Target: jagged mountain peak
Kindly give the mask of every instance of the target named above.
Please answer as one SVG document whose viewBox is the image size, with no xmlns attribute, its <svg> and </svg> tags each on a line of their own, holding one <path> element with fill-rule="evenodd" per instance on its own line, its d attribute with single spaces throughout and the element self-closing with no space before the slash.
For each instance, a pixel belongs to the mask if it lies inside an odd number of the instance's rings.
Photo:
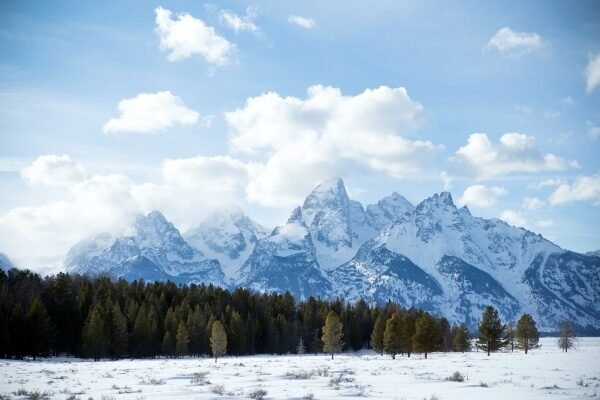
<svg viewBox="0 0 600 400">
<path fill-rule="evenodd" d="M 185 236 L 186 240 L 195 248 L 200 251 L 206 256 L 218 260 L 227 277 L 234 279 L 238 277 L 239 269 L 241 265 L 247 258 L 258 241 L 268 235 L 268 229 L 247 217 L 239 206 L 229 206 L 215 210 L 198 226 L 188 231 Z"/>
<path fill-rule="evenodd" d="M 366 211 L 368 224 L 379 231 L 384 227 L 397 222 L 404 214 L 411 212 L 415 208 L 406 198 L 394 191 L 391 195 L 385 197 L 374 204 L 368 205 Z"/>
</svg>

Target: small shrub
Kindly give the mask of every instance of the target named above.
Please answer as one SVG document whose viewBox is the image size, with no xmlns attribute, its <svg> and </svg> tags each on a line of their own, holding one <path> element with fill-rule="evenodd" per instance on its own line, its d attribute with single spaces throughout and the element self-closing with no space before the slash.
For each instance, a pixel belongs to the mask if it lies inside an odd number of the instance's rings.
<svg viewBox="0 0 600 400">
<path fill-rule="evenodd" d="M 211 385 L 210 391 L 215 394 L 222 396 L 225 394 L 226 390 L 224 385 L 213 385 L 212 387 Z"/>
<path fill-rule="evenodd" d="M 196 372 L 193 374 L 192 383 L 206 384 L 208 383 L 207 379 L 208 373 L 207 371 L 198 371 L 200 372 Z"/>
<path fill-rule="evenodd" d="M 576 383 L 578 386 L 585 387 L 589 387 L 589 384 L 582 379 L 584 378 L 580 378 Z"/>
<path fill-rule="evenodd" d="M 315 397 L 313 393 L 307 393 L 307 394 L 303 396 L 303 400 L 314 400 Z"/>
<path fill-rule="evenodd" d="M 286 373 L 286 377 L 287 376 L 293 379 L 305 380 L 310 379 L 316 375 L 316 371 L 291 371 Z"/>
<path fill-rule="evenodd" d="M 447 381 L 458 382 L 464 382 L 464 377 L 459 371 L 455 371 L 452 375 L 446 378 Z"/>
<path fill-rule="evenodd" d="M 0 394 L 0 400 L 12 400 L 11 396 L 7 394 Z"/>
<path fill-rule="evenodd" d="M 488 388 L 490 386 L 485 382 L 481 382 L 480 381 L 479 386 L 482 387 Z"/>
<path fill-rule="evenodd" d="M 257 388 L 248 393 L 248 398 L 258 400 L 260 400 L 264 399 L 267 394 L 267 391 L 262 388 Z"/>
</svg>

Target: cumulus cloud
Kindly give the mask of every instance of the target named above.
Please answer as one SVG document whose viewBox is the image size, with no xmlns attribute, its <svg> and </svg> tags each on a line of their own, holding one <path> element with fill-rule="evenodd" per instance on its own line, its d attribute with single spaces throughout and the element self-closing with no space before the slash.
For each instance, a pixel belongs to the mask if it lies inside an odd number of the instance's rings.
<svg viewBox="0 0 600 400">
<path fill-rule="evenodd" d="M 217 34 L 214 28 L 206 25 L 202 20 L 194 17 L 187 13 L 183 13 L 176 16 L 176 18 L 172 18 L 173 14 L 170 10 L 159 7 L 155 9 L 156 18 L 155 21 L 156 25 L 155 30 L 160 39 L 160 49 L 165 52 L 168 52 L 167 57 L 168 61 L 177 61 L 188 58 L 196 54 L 200 55 L 209 63 L 216 66 L 223 66 L 232 62 L 234 53 L 236 47 L 225 38 Z"/>
<path fill-rule="evenodd" d="M 537 198 L 526 197 L 525 199 L 524 197 L 522 204 L 522 208 L 526 210 L 535 210 L 539 209 L 543 206 L 544 202 L 541 200 Z"/>
<path fill-rule="evenodd" d="M 586 93 L 591 94 L 596 87 L 600 84 L 600 53 L 599 53 L 595 55 L 590 55 L 589 61 L 587 65 L 585 73 L 586 77 Z"/>
<path fill-rule="evenodd" d="M 257 12 L 255 8 L 250 6 L 246 11 L 246 15 L 240 16 L 236 14 L 229 10 L 221 10 L 219 13 L 219 19 L 221 23 L 231 29 L 237 34 L 241 32 L 246 31 L 250 32 L 258 36 L 260 35 L 260 29 L 254 22 L 254 20 L 257 16 Z"/>
<path fill-rule="evenodd" d="M 290 15 L 288 18 L 288 22 L 297 26 L 307 29 L 311 29 L 316 27 L 316 23 L 314 19 L 306 17 L 294 15 Z"/>
<path fill-rule="evenodd" d="M 500 218 L 509 224 L 514 226 L 521 227 L 525 226 L 527 224 L 527 220 L 526 219 L 521 212 L 512 210 L 509 209 L 502 212 Z"/>
<path fill-rule="evenodd" d="M 266 157 L 265 161 L 257 161 L 248 166 L 250 181 L 247 188 L 249 198 L 264 205 L 281 204 L 292 205 L 318 182 L 331 176 L 374 171 L 380 171 L 396 177 L 414 176 L 422 173 L 424 167 L 441 148 L 428 141 L 409 139 L 403 136 L 410 135 L 422 127 L 424 120 L 424 110 L 421 104 L 411 99 L 404 88 L 391 88 L 384 86 L 374 89 L 368 89 L 356 96 L 344 96 L 338 88 L 316 85 L 308 89 L 306 98 L 284 97 L 272 92 L 248 99 L 243 107 L 224 114 L 230 130 L 230 145 L 232 150 L 259 158 Z"/>
<path fill-rule="evenodd" d="M 74 161 L 67 155 L 44 155 L 40 156 L 29 165 L 24 168 L 21 172 L 22 177 L 29 185 L 40 185 L 62 187 L 71 185 L 80 181 L 84 178 L 85 174 L 81 165 Z"/>
<path fill-rule="evenodd" d="M 551 219 L 543 219 L 545 220 L 540 220 L 536 221 L 536 225 L 541 228 L 546 228 L 554 225 L 554 221 Z"/>
<path fill-rule="evenodd" d="M 568 161 L 563 158 L 551 153 L 543 153 L 536 146 L 535 137 L 518 133 L 507 133 L 501 136 L 499 143 L 494 144 L 485 133 L 473 133 L 469 137 L 466 145 L 457 150 L 450 160 L 459 165 L 465 167 L 479 179 L 484 179 L 516 172 L 536 172 L 552 170 L 563 170 L 570 167 L 578 167 L 577 161 Z"/>
<path fill-rule="evenodd" d="M 506 195 L 507 191 L 503 188 L 494 186 L 489 188 L 484 185 L 479 184 L 477 185 L 473 185 L 466 188 L 462 196 L 458 200 L 458 204 L 472 206 L 483 208 L 490 207 L 496 204 L 499 197 Z"/>
<path fill-rule="evenodd" d="M 596 206 L 600 205 L 600 174 L 595 174 L 590 176 L 580 176 L 571 184 L 567 183 L 563 183 L 558 186 L 550 196 L 548 200 L 551 205 L 556 205 L 575 202 L 589 202 Z"/>
<path fill-rule="evenodd" d="M 503 27 L 497 31 L 487 44 L 487 49 L 496 49 L 502 56 L 511 57 L 516 57 L 543 48 L 548 44 L 536 33 L 518 32 L 514 31 L 508 27 Z"/>
<path fill-rule="evenodd" d="M 149 134 L 162 132 L 175 125 L 189 126 L 197 123 L 199 119 L 199 113 L 191 109 L 187 108 L 183 102 L 178 96 L 174 96 L 170 91 L 163 91 L 154 93 L 141 93 L 132 98 L 124 99 L 118 103 L 119 116 L 111 118 L 103 127 L 103 131 L 106 133 L 129 132 L 134 133 Z"/>
<path fill-rule="evenodd" d="M 589 136 L 590 140 L 595 141 L 599 139 L 600 137 L 600 127 L 594 125 L 588 124 L 588 138 Z"/>
</svg>

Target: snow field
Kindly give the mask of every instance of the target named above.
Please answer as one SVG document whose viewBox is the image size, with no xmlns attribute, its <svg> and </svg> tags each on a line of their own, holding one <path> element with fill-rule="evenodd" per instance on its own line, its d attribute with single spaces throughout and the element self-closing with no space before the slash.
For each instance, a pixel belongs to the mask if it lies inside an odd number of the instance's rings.
<svg viewBox="0 0 600 400">
<path fill-rule="evenodd" d="M 45 359 L 34 361 L 0 360 L 0 398 L 27 399 L 25 392 L 46 392 L 49 398 L 61 400 L 71 398 L 103 400 L 122 399 L 232 399 L 247 398 L 261 389 L 267 392 L 265 399 L 320 399 L 357 398 L 450 400 L 455 399 L 576 399 L 600 396 L 600 338 L 581 338 L 577 349 L 565 354 L 556 348 L 556 338 L 542 338 L 540 342 L 542 346 L 526 355 L 522 351 L 495 353 L 489 357 L 483 352 L 457 353 L 432 353 L 427 360 L 422 355 L 398 356 L 396 360 L 367 351 L 336 355 L 333 361 L 328 355 L 224 357 L 215 364 L 214 359 L 200 358 L 103 361 L 99 362 L 66 358 Z M 464 377 L 463 383 L 446 380 L 457 371 Z"/>
</svg>

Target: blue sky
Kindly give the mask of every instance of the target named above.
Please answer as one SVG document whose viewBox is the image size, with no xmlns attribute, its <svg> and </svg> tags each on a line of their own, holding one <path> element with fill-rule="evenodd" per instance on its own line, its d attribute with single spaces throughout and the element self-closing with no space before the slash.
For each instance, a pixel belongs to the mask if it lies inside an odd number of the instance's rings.
<svg viewBox="0 0 600 400">
<path fill-rule="evenodd" d="M 16 258 L 61 255 L 80 238 L 100 229 L 118 229 L 135 213 L 158 208 L 183 231 L 199 223 L 214 208 L 236 204 L 268 227 L 280 223 L 316 183 L 338 174 L 344 178 L 351 196 L 367 205 L 396 190 L 415 203 L 437 191 L 450 190 L 457 204 L 466 204 L 476 216 L 497 217 L 541 233 L 565 248 L 583 252 L 600 248 L 600 40 L 600 6 L 595 1 L 453 2 L 452 6 L 438 2 L 201 2 L 168 1 L 46 2 L 3 1 L 0 5 L 0 195 L 0 250 Z"/>
</svg>

